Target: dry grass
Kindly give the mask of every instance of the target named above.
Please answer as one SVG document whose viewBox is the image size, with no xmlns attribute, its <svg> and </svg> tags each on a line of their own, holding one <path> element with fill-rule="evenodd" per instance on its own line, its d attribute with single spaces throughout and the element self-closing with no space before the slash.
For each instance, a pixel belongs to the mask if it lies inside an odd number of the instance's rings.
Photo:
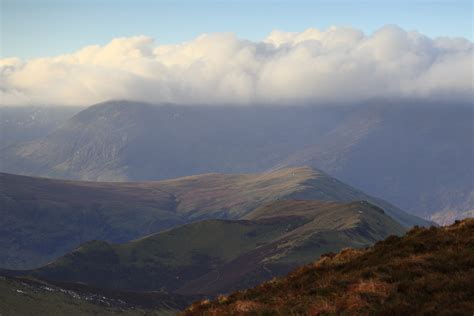
<svg viewBox="0 0 474 316">
<path fill-rule="evenodd" d="M 316 263 L 299 268 L 284 278 L 276 279 L 251 289 L 234 293 L 222 300 L 207 302 L 205 306 L 198 302 L 185 311 L 183 315 L 211 315 L 209 311 L 218 315 L 365 315 L 382 314 L 386 315 L 439 314 L 453 315 L 472 314 L 474 310 L 474 219 L 467 219 L 451 226 L 438 228 L 414 228 L 402 237 L 392 236 L 370 248 L 359 250 L 346 249 L 337 254 L 327 254 Z"/>
</svg>

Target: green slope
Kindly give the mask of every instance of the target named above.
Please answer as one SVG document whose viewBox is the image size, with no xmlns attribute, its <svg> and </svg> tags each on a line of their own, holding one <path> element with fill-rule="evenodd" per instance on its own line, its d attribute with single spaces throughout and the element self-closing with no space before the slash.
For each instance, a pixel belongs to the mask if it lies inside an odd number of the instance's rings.
<svg viewBox="0 0 474 316">
<path fill-rule="evenodd" d="M 296 218 L 292 222 L 280 221 L 263 222 L 210 220 L 190 224 L 124 244 L 112 245 L 102 241 L 92 241 L 83 245 L 71 253 L 44 267 L 32 272 L 36 276 L 60 281 L 77 282 L 83 282 L 103 287 L 139 290 L 158 290 L 164 288 L 170 291 L 175 290 L 189 281 L 198 277 L 246 252 L 250 251 L 284 234 L 286 230 L 301 224 L 302 219 Z"/>
<path fill-rule="evenodd" d="M 253 288 L 220 297 L 214 301 L 205 300 L 192 305 L 182 314 L 187 316 L 208 315 L 470 315 L 474 309 L 474 219 L 470 218 L 448 227 L 414 228 L 402 237 L 392 236 L 366 249 L 347 249 L 337 254 L 327 254 L 318 261 L 299 268 L 283 278 L 277 278 Z"/>
<path fill-rule="evenodd" d="M 177 291 L 182 294 L 214 294 L 236 288 L 286 272 L 296 265 L 314 260 L 324 252 L 340 250 L 345 247 L 365 247 L 392 234 L 403 234 L 405 229 L 378 208 L 366 202 L 355 202 L 347 204 L 331 203 L 324 203 L 316 201 L 281 201 L 258 210 L 249 215 L 251 220 L 208 220 L 189 224 L 126 243 L 114 245 L 101 241 L 92 241 L 42 268 L 20 273 L 50 280 L 85 283 L 108 288 L 139 290 L 156 290 Z"/>
<path fill-rule="evenodd" d="M 180 288 L 178 293 L 187 294 L 195 293 L 218 294 L 251 286 L 263 281 L 286 273 L 297 266 L 313 261 L 324 253 L 338 251 L 347 247 L 359 248 L 368 246 L 391 235 L 401 235 L 406 231 L 403 227 L 388 216 L 381 209 L 364 201 L 345 204 L 335 203 L 325 203 L 317 201 L 279 201 L 263 207 L 247 216 L 256 220 L 275 220 L 279 218 L 286 222 L 293 216 L 306 219 L 305 223 L 276 238 L 271 242 L 244 254 L 234 259 Z"/>
<path fill-rule="evenodd" d="M 258 209 L 247 216 L 252 219 L 269 219 L 284 215 L 302 216 L 310 221 L 289 232 L 282 238 L 278 240 L 279 254 L 272 257 L 269 261 L 284 262 L 301 262 L 313 260 L 316 249 L 320 254 L 332 250 L 323 248 L 326 246 L 334 248 L 335 243 L 340 247 L 348 246 L 355 247 L 364 247 L 378 240 L 383 239 L 392 234 L 397 235 L 402 235 L 406 231 L 402 226 L 385 214 L 383 210 L 365 201 L 354 202 L 343 204 L 331 202 L 327 203 L 316 201 L 279 201 Z M 333 241 L 330 236 L 335 236 Z M 318 245 L 318 250 L 313 246 Z"/>
<path fill-rule="evenodd" d="M 171 195 L 143 184 L 78 182 L 0 174 L 0 247 L 2 251 L 0 258 L 0 267 L 9 268 L 28 268 L 42 265 L 75 248 L 82 243 L 92 239 L 101 239 L 113 242 L 123 242 L 185 222 L 174 210 L 176 203 Z"/>
<path fill-rule="evenodd" d="M 0 217 L 2 221 L 0 228 L 0 247 L 4 250 L 0 259 L 0 268 L 33 268 L 44 264 L 90 240 L 102 240 L 114 243 L 124 242 L 179 225 L 202 219 L 240 219 L 259 207 L 276 200 L 299 199 L 347 202 L 358 200 L 366 200 L 383 208 L 387 213 L 405 226 L 420 225 L 429 225 L 429 222 L 408 214 L 387 203 L 371 197 L 324 174 L 310 168 L 287 168 L 259 174 L 207 174 L 155 182 L 137 182 L 119 183 L 70 181 L 28 177 L 0 173 Z"/>
</svg>

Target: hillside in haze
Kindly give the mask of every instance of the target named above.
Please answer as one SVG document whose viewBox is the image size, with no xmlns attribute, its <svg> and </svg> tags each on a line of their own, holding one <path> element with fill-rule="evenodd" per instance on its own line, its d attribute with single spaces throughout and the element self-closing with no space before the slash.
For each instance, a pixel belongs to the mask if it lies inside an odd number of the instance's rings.
<svg viewBox="0 0 474 316">
<path fill-rule="evenodd" d="M 26 106 L 19 107 L 11 106 L 0 106 L 0 148 L 20 142 L 25 142 L 35 140 L 48 135 L 66 121 L 80 111 L 85 107 L 57 107 L 40 106 L 42 107 Z"/>
<path fill-rule="evenodd" d="M 108 102 L 92 106 L 79 113 L 46 136 L 27 143 L 16 143 L 0 150 L 0 170 L 11 173 L 61 178 L 105 181 L 156 180 L 209 172 L 258 172 L 284 166 L 297 166 L 308 165 L 322 170 L 368 193 L 382 198 L 420 216 L 438 218 L 451 211 L 450 221 L 474 208 L 473 190 L 474 166 L 474 139 L 465 135 L 474 135 L 472 122 L 474 117 L 472 104 L 467 104 L 401 100 L 397 101 L 376 101 L 348 106 L 239 106 L 187 106 L 167 105 L 157 106 L 134 102 Z"/>
<path fill-rule="evenodd" d="M 28 275 L 47 280 L 88 284 L 98 287 L 140 291 L 156 291 L 161 290 L 189 295 L 207 294 L 214 295 L 244 288 L 283 274 L 300 265 L 313 261 L 323 253 L 340 250 L 345 247 L 365 247 L 390 235 L 402 235 L 406 229 L 384 213 L 381 209 L 366 202 L 354 202 L 346 204 L 315 201 L 288 201 L 278 201 L 248 213 L 245 220 L 207 220 L 191 223 L 126 243 L 113 245 L 102 241 L 91 241 L 46 266 L 30 271 L 18 271 L 14 274 Z"/>
<path fill-rule="evenodd" d="M 123 101 L 124 102 L 107 102 L 93 106 L 79 113 L 50 135 L 36 142 L 14 145 L 1 152 L 2 168 L 5 172 L 74 179 L 112 181 L 135 180 L 157 180 L 210 172 L 252 172 L 265 170 L 303 146 L 307 140 L 317 138 L 330 127 L 334 114 L 332 108 L 323 111 L 306 107 L 302 108 L 182 106 L 169 105 L 155 106 L 149 104 Z M 314 117 L 319 117 L 318 122 L 314 122 Z"/>
<path fill-rule="evenodd" d="M 416 225 L 430 225 L 430 223 L 407 213 L 384 201 L 367 195 L 321 172 L 308 168 L 285 168 L 268 173 L 254 174 L 207 174 L 154 182 L 134 182 L 118 183 L 69 181 L 27 177 L 0 173 L 0 214 L 2 221 L 0 228 L 0 244 L 3 251 L 0 261 L 0 266 L 6 268 L 29 268 L 41 265 L 75 248 L 85 242 L 96 239 L 114 243 L 124 242 L 192 221 L 204 219 L 241 219 L 257 208 L 277 200 L 289 200 L 296 199 L 347 202 L 365 200 L 384 209 L 387 214 L 406 227 Z"/>
<path fill-rule="evenodd" d="M 369 193 L 395 203 L 402 208 L 424 217 L 435 219 L 445 213 L 452 213 L 451 220 L 443 223 L 451 223 L 464 212 L 472 210 L 474 206 L 474 110 L 473 104 L 465 106 L 409 103 L 404 105 L 392 104 L 385 106 L 374 106 L 355 111 L 333 130 L 325 136 L 322 141 L 293 154 L 280 165 L 287 166 L 307 165 L 316 166 L 329 174 Z"/>
<path fill-rule="evenodd" d="M 357 315 L 398 315 L 431 314 L 468 315 L 474 310 L 474 219 L 467 219 L 448 227 L 415 228 L 402 237 L 391 236 L 369 248 L 359 250 L 347 249 L 337 254 L 328 254 L 315 263 L 300 268 L 283 278 L 277 278 L 253 288 L 222 296 L 213 301 L 206 300 L 193 304 L 182 315 L 338 315 L 342 314 Z"/>
</svg>

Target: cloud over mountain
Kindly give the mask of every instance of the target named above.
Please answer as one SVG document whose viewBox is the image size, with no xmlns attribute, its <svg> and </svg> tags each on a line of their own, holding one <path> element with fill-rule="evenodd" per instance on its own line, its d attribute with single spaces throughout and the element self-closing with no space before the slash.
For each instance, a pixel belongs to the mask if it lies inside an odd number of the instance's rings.
<svg viewBox="0 0 474 316">
<path fill-rule="evenodd" d="M 153 102 L 194 103 L 216 104 L 297 103 L 354 102 L 380 97 L 455 98 L 468 100 L 473 97 L 473 71 L 474 43 L 460 38 L 430 38 L 416 32 L 408 32 L 395 26 L 386 26 L 369 36 L 356 29 L 341 27 L 332 27 L 324 31 L 311 29 L 298 33 L 275 31 L 260 43 L 237 38 L 234 34 L 204 34 L 191 41 L 175 45 L 157 45 L 152 38 L 141 36 L 115 39 L 103 46 L 95 45 L 85 47 L 74 53 L 53 57 L 39 58 L 25 61 L 17 58 L 0 59 L 0 92 L 2 104 L 90 104 L 110 99 L 130 99 Z"/>
</svg>

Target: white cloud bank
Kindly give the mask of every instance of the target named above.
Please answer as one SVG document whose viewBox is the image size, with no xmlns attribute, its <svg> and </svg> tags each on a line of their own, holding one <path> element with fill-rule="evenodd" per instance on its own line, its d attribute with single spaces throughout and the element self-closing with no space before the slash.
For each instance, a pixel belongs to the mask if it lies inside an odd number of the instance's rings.
<svg viewBox="0 0 474 316">
<path fill-rule="evenodd" d="M 191 41 L 176 45 L 155 45 L 153 38 L 142 36 L 115 39 L 104 46 L 88 46 L 72 54 L 23 61 L 17 58 L 0 59 L 0 91 L 2 104 L 40 104 L 85 105 L 112 99 L 128 99 L 155 102 L 222 104 L 242 104 L 269 103 L 282 104 L 306 102 L 318 103 L 331 102 L 356 102 L 379 97 L 449 98 L 473 99 L 473 72 L 474 44 L 468 40 L 457 38 L 440 38 L 432 39 L 416 32 L 407 32 L 395 26 L 386 26 L 369 36 L 353 28 L 332 27 L 325 31 L 310 29 L 300 33 L 273 31 L 263 42 L 254 42 L 237 38 L 231 34 L 219 34 L 203 35 Z"/>
</svg>

